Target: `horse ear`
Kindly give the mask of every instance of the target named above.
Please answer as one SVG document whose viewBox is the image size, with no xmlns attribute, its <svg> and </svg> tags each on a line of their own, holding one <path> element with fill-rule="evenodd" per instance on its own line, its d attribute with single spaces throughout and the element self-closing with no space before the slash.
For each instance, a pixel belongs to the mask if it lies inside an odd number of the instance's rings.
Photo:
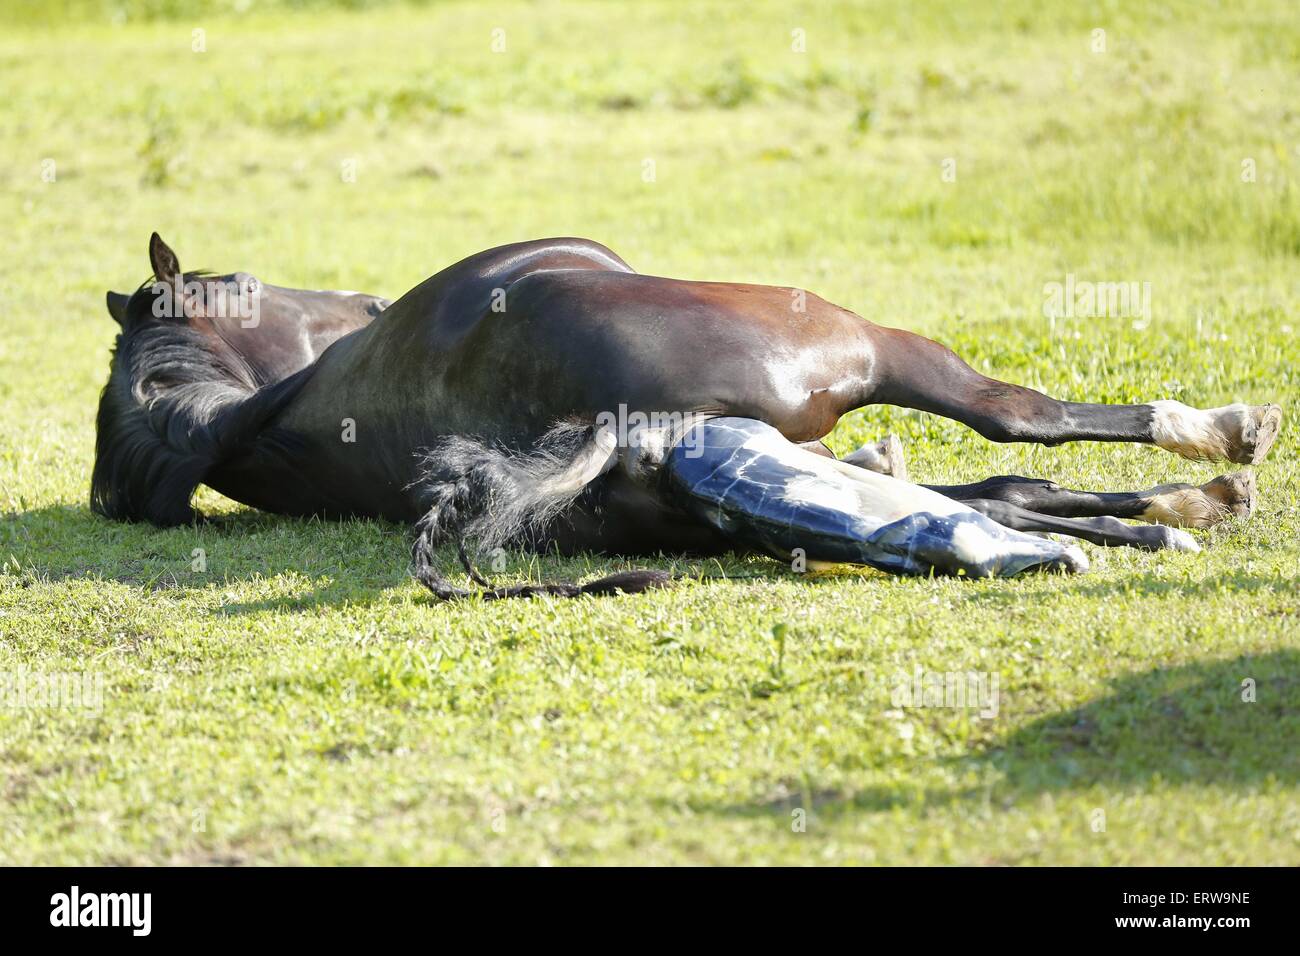
<svg viewBox="0 0 1300 956">
<path fill-rule="evenodd" d="M 161 281 L 168 281 L 182 274 L 178 259 L 175 253 L 160 237 L 157 232 L 153 232 L 150 239 L 149 248 L 149 255 L 155 278 Z"/>
<path fill-rule="evenodd" d="M 120 325 L 124 325 L 127 305 L 131 296 L 109 290 L 107 293 L 106 300 L 108 310 L 113 319 Z"/>
</svg>

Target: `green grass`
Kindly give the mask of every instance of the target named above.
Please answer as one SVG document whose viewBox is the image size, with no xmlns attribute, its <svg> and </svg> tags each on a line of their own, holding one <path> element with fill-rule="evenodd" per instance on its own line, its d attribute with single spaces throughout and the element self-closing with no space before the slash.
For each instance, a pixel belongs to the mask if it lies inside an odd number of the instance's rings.
<svg viewBox="0 0 1300 956">
<path fill-rule="evenodd" d="M 1275 401 L 1299 408 L 1300 16 L 1280 0 L 1207 10 L 1193 3 L 843 4 L 438 4 L 374 9 L 198 16 L 190 3 L 0 5 L 0 210 L 0 672 L 87 673 L 104 681 L 103 710 L 0 708 L 0 863 L 279 862 L 1300 863 L 1300 523 L 1293 428 L 1259 470 L 1260 506 L 1252 520 L 1200 533 L 1201 555 L 1088 549 L 1092 574 L 991 582 L 899 580 L 866 571 L 800 577 L 769 561 L 663 562 L 702 575 L 757 574 L 620 599 L 436 606 L 406 577 L 406 529 L 376 523 L 324 524 L 259 515 L 204 490 L 211 526 L 167 531 L 106 523 L 87 510 L 95 406 L 115 329 L 101 299 L 145 278 L 147 234 L 157 228 L 190 268 L 247 269 L 276 284 L 398 293 L 471 251 L 534 236 L 577 234 L 603 240 L 645 273 L 802 285 L 873 320 L 941 337 L 984 371 L 1082 401 Z M 904 436 L 914 476 L 937 483 L 1015 472 L 1110 491 L 1211 478 L 1218 469 L 1138 446 L 994 446 L 954 422 L 874 407 L 846 418 L 831 441 L 842 452 L 893 429 Z M 1078 279 L 1152 283 L 1152 320 L 1043 318 L 1044 284 Z M 997 675 L 999 713 L 895 706 L 893 684 L 915 670 Z M 514 555 L 502 579 L 594 575 L 626 563 Z M 790 51 L 793 29 L 806 29 L 807 53 Z M 1106 29 L 1106 53 L 1089 50 L 1095 27 Z"/>
</svg>

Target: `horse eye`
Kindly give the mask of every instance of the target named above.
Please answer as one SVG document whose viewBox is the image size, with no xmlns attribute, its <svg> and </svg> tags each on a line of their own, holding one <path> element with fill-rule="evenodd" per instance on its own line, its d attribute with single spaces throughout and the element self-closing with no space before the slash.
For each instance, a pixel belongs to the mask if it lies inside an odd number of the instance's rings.
<svg viewBox="0 0 1300 956">
<path fill-rule="evenodd" d="M 261 288 L 261 283 L 256 277 L 248 276 L 245 281 L 245 289 L 248 295 L 257 295 Z"/>
</svg>

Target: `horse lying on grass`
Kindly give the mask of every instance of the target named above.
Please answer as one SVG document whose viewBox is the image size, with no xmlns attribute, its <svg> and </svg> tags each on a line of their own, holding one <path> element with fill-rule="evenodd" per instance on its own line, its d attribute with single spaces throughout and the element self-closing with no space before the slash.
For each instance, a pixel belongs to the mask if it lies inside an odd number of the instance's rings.
<svg viewBox="0 0 1300 956">
<path fill-rule="evenodd" d="M 472 579 L 494 597 L 634 591 L 666 583 L 664 572 L 628 572 L 590 583 L 491 588 L 474 570 L 464 543 L 620 554 L 752 552 L 867 565 L 895 573 L 1007 576 L 1031 570 L 1085 571 L 1088 563 L 1079 547 L 1034 533 L 1054 533 L 1108 546 L 1199 550 L 1182 526 L 1201 528 L 1252 511 L 1255 489 L 1249 468 L 1202 485 L 1170 484 L 1139 492 L 1099 493 L 1069 490 L 1044 480 L 1000 476 L 964 486 L 909 484 L 896 438 L 838 460 L 821 442 L 845 413 L 875 402 L 903 406 L 954 418 L 997 442 L 1127 441 L 1153 444 L 1189 458 L 1256 464 L 1264 457 L 1280 429 L 1278 406 L 1237 404 L 1202 411 L 1171 400 L 1116 406 L 1063 401 L 979 374 L 946 347 L 909 332 L 878 326 L 802 290 L 638 275 L 610 249 L 582 238 L 538 240 L 489 249 L 446 268 L 393 302 L 368 294 L 274 288 L 246 274 L 183 273 L 175 253 L 154 233 L 148 250 L 154 276 L 131 295 L 108 293 L 108 309 L 121 327 L 98 413 L 91 507 L 108 518 L 176 525 L 196 520 L 190 497 L 200 483 L 253 507 L 286 515 L 365 516 L 415 524 L 415 576 L 441 599 L 465 596 L 434 569 L 433 549 L 453 541 Z"/>
</svg>

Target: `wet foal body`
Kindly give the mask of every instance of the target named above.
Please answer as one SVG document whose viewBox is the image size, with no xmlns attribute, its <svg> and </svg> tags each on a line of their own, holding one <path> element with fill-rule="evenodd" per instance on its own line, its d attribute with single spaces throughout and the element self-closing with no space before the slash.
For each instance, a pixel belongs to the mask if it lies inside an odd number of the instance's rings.
<svg viewBox="0 0 1300 956">
<path fill-rule="evenodd" d="M 583 239 L 556 239 L 515 244 L 479 253 L 434 275 L 385 309 L 377 298 L 310 303 L 291 291 L 262 286 L 262 324 L 252 329 L 211 319 L 209 336 L 252 368 L 253 390 L 221 412 L 241 433 L 207 463 L 198 480 L 239 501 L 278 513 L 422 520 L 438 494 L 437 463 L 416 455 L 461 435 L 524 453 L 541 443 L 557 421 L 592 422 L 619 409 L 675 415 L 685 424 L 670 435 L 642 435 L 632 448 L 580 450 L 592 460 L 569 476 L 579 484 L 562 517 L 531 536 L 529 544 L 568 551 L 713 553 L 736 547 L 740 538 L 666 493 L 660 466 L 691 427 L 716 420 L 749 420 L 770 426 L 791 448 L 764 447 L 799 472 L 813 455 L 798 447 L 825 437 L 843 414 L 871 403 L 899 404 L 953 417 L 995 441 L 1132 441 L 1156 444 L 1188 456 L 1258 462 L 1276 434 L 1280 414 L 1271 406 L 1235 406 L 1204 412 L 1169 402 L 1122 406 L 1064 402 L 980 375 L 945 347 L 905 331 L 880 327 L 803 290 L 640 276 L 607 248 Z M 1146 517 L 1164 492 L 1078 499 L 1054 486 L 1028 501 L 1023 479 L 993 479 L 979 487 L 936 489 L 1013 528 L 1060 531 L 1100 542 L 1177 547 L 1165 529 L 1140 529 L 1118 522 L 1069 524 L 1072 514 Z M 156 276 L 179 274 L 174 255 L 159 240 L 150 246 Z M 1239 482 L 1201 509 L 1241 510 L 1244 486 Z M 267 334 L 296 309 L 296 346 Z M 149 321 L 135 303 L 125 337 Z M 1178 507 L 1166 502 L 1168 523 L 1180 523 Z M 830 484 L 855 469 L 841 463 Z M 445 473 L 442 483 L 463 482 L 464 475 Z M 113 515 L 158 519 L 157 513 Z"/>
</svg>

